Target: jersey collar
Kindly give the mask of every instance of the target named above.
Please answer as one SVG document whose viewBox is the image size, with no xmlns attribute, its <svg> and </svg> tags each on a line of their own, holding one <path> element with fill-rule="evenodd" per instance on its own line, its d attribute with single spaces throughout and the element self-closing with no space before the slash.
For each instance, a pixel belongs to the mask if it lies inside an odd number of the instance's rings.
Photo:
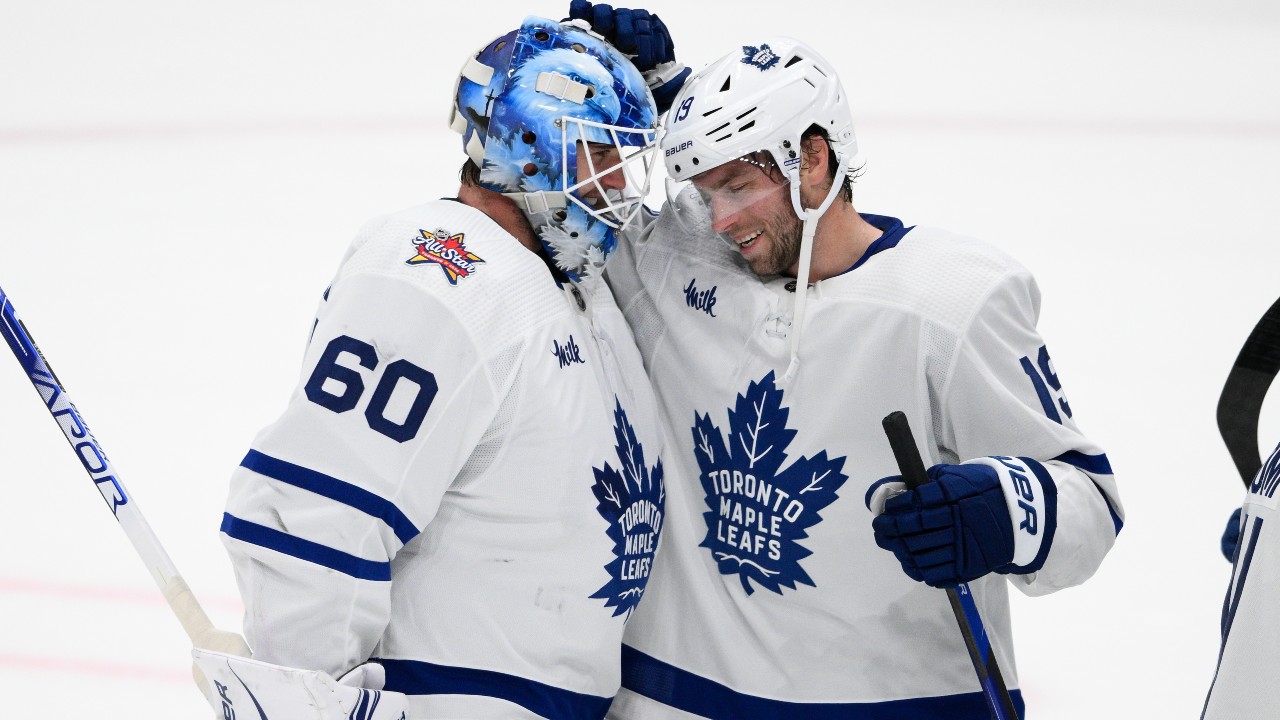
<svg viewBox="0 0 1280 720">
<path fill-rule="evenodd" d="M 914 226 L 904 227 L 903 222 L 899 219 L 893 217 L 864 213 L 859 213 L 862 218 L 873 226 L 882 231 L 882 235 L 870 245 L 861 257 L 849 268 L 839 275 L 847 274 L 860 267 L 872 256 L 896 246 Z"/>
</svg>

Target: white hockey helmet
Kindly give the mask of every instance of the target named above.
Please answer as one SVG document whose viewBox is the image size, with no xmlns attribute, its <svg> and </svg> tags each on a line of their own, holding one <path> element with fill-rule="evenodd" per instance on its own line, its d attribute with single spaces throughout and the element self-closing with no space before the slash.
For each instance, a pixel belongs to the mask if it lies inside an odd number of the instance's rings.
<svg viewBox="0 0 1280 720">
<path fill-rule="evenodd" d="M 838 159 L 846 157 L 850 175 L 854 172 L 857 145 L 846 95 L 832 66 L 809 46 L 791 38 L 775 37 L 756 45 L 745 45 L 708 66 L 688 79 L 671 107 L 661 145 L 668 176 L 678 182 L 757 151 L 768 151 L 780 169 L 794 182 L 798 175 L 801 136 L 814 124 L 823 129 Z"/>
</svg>

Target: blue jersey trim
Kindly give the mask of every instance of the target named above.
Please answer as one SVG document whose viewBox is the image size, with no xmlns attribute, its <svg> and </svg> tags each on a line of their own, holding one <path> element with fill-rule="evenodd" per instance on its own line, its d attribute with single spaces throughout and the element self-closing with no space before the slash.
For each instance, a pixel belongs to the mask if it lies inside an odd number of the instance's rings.
<svg viewBox="0 0 1280 720">
<path fill-rule="evenodd" d="M 905 229 L 902 221 L 894 217 L 877 215 L 866 213 L 860 213 L 861 217 L 873 226 L 882 231 L 882 235 L 870 245 L 860 258 L 847 270 L 840 274 L 851 272 L 861 266 L 871 257 L 883 251 L 895 247 L 914 226 Z"/>
<path fill-rule="evenodd" d="M 1093 474 L 1108 475 L 1114 474 L 1106 454 L 1090 455 L 1073 450 L 1058 456 L 1052 459 L 1063 462 Z"/>
<path fill-rule="evenodd" d="M 300 488 L 349 506 L 370 516 L 380 519 L 392 529 L 402 544 L 406 544 L 419 534 L 419 530 L 398 507 L 389 501 L 357 486 L 324 474 L 265 454 L 251 449 L 242 461 L 241 466 L 256 473 Z"/>
<path fill-rule="evenodd" d="M 1113 525 L 1115 534 L 1118 536 L 1124 525 L 1124 521 L 1116 511 L 1110 499 L 1100 487 L 1097 487 L 1095 482 L 1095 485 L 1106 503 Z"/>
<path fill-rule="evenodd" d="M 746 695 L 711 680 L 677 668 L 624 644 L 622 648 L 622 685 L 629 690 L 669 706 L 710 718 L 733 718 L 737 720 L 774 720 L 781 717 L 790 720 L 989 720 L 990 716 L 983 692 L 864 703 L 807 703 L 783 701 Z M 1020 690 L 1011 689 L 1010 694 L 1020 718 L 1026 715 Z M 851 677 L 857 668 L 850 668 Z"/>
<path fill-rule="evenodd" d="M 1106 454 L 1090 455 L 1072 450 L 1052 459 L 1060 461 L 1089 473 L 1101 475 L 1114 475 L 1113 471 Z M 1109 497 L 1094 483 L 1106 504 L 1113 523 L 1114 531 L 1117 536 L 1124 526 L 1123 520 L 1116 511 Z"/>
<path fill-rule="evenodd" d="M 1222 660 L 1248 573 L 1251 566 L 1263 519 L 1256 516 L 1251 529 L 1251 535 L 1248 547 L 1244 555 L 1240 556 L 1238 547 L 1233 568 L 1233 576 L 1224 599 L 1221 623 L 1221 642 L 1219 656 L 1214 677 L 1202 708 L 1201 720 L 1207 711 L 1221 668 Z"/>
<path fill-rule="evenodd" d="M 385 690 L 414 695 L 456 694 L 485 696 L 509 701 L 549 720 L 597 720 L 604 717 L 612 701 L 612 697 L 601 697 L 574 692 L 524 678 L 494 671 L 441 665 L 421 661 L 394 659 L 371 658 L 371 662 L 382 664 L 386 672 Z"/>
<path fill-rule="evenodd" d="M 272 550 L 331 569 L 361 580 L 380 581 L 391 581 L 391 562 L 379 562 L 364 559 L 327 546 L 304 539 L 224 513 L 220 531 L 235 539 Z"/>
</svg>

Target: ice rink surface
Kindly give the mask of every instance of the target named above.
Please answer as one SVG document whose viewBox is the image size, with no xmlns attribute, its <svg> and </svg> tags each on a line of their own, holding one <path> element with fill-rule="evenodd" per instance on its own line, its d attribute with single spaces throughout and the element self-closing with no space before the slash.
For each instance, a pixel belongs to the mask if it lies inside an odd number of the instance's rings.
<svg viewBox="0 0 1280 720">
<path fill-rule="evenodd" d="M 1121 485 L 1129 520 L 1111 555 L 1088 584 L 1039 599 L 1013 595 L 1018 664 L 1031 720 L 1197 717 L 1216 662 L 1219 612 L 1230 568 L 1218 552 L 1218 534 L 1244 493 L 1213 423 L 1217 397 L 1234 357 L 1257 318 L 1280 293 L 1280 93 L 1280 6 L 1265 1 L 1081 0 L 1071 3 L 916 0 L 900 2 L 650 2 L 670 24 L 680 58 L 694 67 L 774 33 L 804 38 L 840 69 L 868 167 L 854 190 L 857 208 L 976 235 L 1009 250 L 1037 274 L 1044 296 L 1041 325 L 1081 427 L 1107 450 Z M 229 477 L 258 429 L 276 417 L 294 385 L 313 311 L 347 244 L 364 219 L 453 193 L 462 149 L 444 123 L 452 84 L 465 55 L 531 13 L 561 18 L 568 3 L 293 2 L 76 2 L 6 2 L 0 16 L 0 280 L 169 552 L 220 627 L 240 629 L 240 604 L 217 531 Z M 0 687 L 5 717 L 172 719 L 211 716 L 188 678 L 188 642 L 16 363 L 0 358 Z M 1280 400 L 1264 407 L 1263 447 L 1280 440 Z"/>
</svg>

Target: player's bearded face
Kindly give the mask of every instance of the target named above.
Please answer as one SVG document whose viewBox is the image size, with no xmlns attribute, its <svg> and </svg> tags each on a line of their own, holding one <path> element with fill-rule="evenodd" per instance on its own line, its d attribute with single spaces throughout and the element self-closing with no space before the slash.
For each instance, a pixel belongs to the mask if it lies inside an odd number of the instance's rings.
<svg viewBox="0 0 1280 720">
<path fill-rule="evenodd" d="M 757 275 L 795 274 L 798 264 L 803 225 L 792 208 L 788 184 L 767 160 L 749 156 L 695 176 L 692 181 L 711 211 L 713 230 L 737 248 Z"/>
<path fill-rule="evenodd" d="M 601 195 L 600 190 L 607 192 L 620 191 L 626 188 L 626 178 L 620 166 L 622 161 L 621 155 L 615 146 L 606 144 L 579 142 L 576 155 L 577 160 L 576 175 L 579 181 L 601 172 L 606 173 L 599 176 L 597 182 L 589 183 L 576 191 L 578 197 L 592 207 L 598 208 L 606 204 L 606 198 Z"/>
</svg>

